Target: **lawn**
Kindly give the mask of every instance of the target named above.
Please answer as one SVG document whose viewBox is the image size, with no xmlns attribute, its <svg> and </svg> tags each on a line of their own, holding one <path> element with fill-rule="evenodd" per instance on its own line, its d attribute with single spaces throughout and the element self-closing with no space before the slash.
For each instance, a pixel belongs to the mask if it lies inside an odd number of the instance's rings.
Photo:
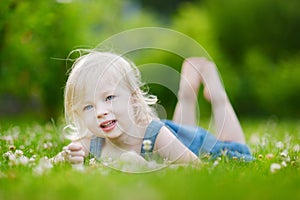
<svg viewBox="0 0 300 200">
<path fill-rule="evenodd" d="M 84 170 L 75 170 L 67 163 L 51 164 L 48 160 L 62 149 L 68 142 L 61 133 L 62 126 L 53 122 L 45 124 L 37 123 L 23 123 L 11 125 L 7 122 L 2 122 L 0 129 L 0 200 L 15 199 L 108 199 L 201 199 L 300 199 L 300 121 L 268 119 L 270 120 L 242 120 L 242 124 L 245 131 L 247 140 L 256 160 L 249 163 L 228 159 L 224 157 L 214 161 L 203 158 L 203 163 L 200 167 L 184 166 L 170 166 L 153 172 L 143 173 L 126 173 L 115 170 L 98 163 L 88 164 L 90 160 L 87 160 Z"/>
</svg>

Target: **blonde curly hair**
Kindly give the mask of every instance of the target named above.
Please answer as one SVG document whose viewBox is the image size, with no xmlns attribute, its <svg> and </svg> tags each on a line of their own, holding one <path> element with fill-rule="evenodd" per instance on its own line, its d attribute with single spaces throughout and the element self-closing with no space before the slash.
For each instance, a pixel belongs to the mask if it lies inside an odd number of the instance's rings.
<svg viewBox="0 0 300 200">
<path fill-rule="evenodd" d="M 148 92 L 141 89 L 144 85 L 141 81 L 141 75 L 139 70 L 136 65 L 120 55 L 109 52 L 102 52 L 95 50 L 84 50 L 80 49 L 75 51 L 81 54 L 80 55 L 73 64 L 66 84 L 64 96 L 64 101 L 65 117 L 68 125 L 66 127 L 72 128 L 68 137 L 72 140 L 86 137 L 92 135 L 80 120 L 78 115 L 78 111 L 80 103 L 85 94 L 86 87 L 94 85 L 96 87 L 101 76 L 108 75 L 112 78 L 119 81 L 123 84 L 131 91 L 132 97 L 132 104 L 134 111 L 134 120 L 137 125 L 142 125 L 150 122 L 153 118 L 157 118 L 156 113 L 152 106 L 156 104 L 157 100 L 157 97 L 153 95 L 149 95 Z M 108 69 L 110 73 L 103 73 L 107 71 Z"/>
</svg>

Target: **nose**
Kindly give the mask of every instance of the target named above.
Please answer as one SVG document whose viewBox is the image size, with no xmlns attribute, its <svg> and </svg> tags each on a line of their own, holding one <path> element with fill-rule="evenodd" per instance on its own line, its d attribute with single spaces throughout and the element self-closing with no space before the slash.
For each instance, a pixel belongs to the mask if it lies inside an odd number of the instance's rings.
<svg viewBox="0 0 300 200">
<path fill-rule="evenodd" d="M 108 110 L 105 106 L 101 105 L 103 106 L 97 106 L 96 115 L 97 118 L 99 119 L 107 115 L 108 115 L 109 111 Z"/>
<path fill-rule="evenodd" d="M 106 112 L 104 113 L 100 113 L 102 114 L 98 113 L 97 116 L 98 120 L 99 119 L 109 114 Z"/>
</svg>

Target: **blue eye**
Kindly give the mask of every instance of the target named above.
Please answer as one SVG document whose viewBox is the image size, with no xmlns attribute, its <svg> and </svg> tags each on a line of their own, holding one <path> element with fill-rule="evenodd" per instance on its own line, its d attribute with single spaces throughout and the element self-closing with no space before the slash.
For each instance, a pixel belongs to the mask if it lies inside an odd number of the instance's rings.
<svg viewBox="0 0 300 200">
<path fill-rule="evenodd" d="M 93 106 L 92 105 L 88 105 L 84 107 L 83 110 L 86 111 L 93 109 Z"/>
<path fill-rule="evenodd" d="M 106 97 L 105 100 L 105 101 L 109 101 L 113 100 L 116 96 L 114 95 L 110 95 Z"/>
</svg>

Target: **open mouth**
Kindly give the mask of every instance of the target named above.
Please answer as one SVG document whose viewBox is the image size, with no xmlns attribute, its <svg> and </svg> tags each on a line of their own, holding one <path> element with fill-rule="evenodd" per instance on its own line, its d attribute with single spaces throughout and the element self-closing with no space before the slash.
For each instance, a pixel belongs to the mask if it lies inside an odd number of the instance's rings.
<svg viewBox="0 0 300 200">
<path fill-rule="evenodd" d="M 106 132 L 107 132 L 111 130 L 115 127 L 116 123 L 116 120 L 110 120 L 106 121 L 100 124 L 100 128 L 104 129 L 102 130 Z"/>
</svg>

